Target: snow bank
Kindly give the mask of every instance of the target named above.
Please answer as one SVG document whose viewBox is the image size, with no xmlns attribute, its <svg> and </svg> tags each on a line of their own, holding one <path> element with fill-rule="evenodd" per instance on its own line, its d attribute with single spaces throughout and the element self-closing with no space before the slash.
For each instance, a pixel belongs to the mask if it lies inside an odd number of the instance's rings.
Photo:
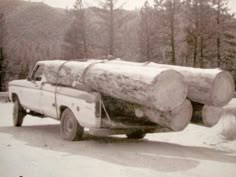
<svg viewBox="0 0 236 177">
<path fill-rule="evenodd" d="M 229 140 L 233 140 L 236 139 L 236 116 L 232 114 L 227 114 L 223 117 L 222 118 L 221 123 L 223 127 L 221 134 L 225 137 L 225 139 Z"/>
</svg>

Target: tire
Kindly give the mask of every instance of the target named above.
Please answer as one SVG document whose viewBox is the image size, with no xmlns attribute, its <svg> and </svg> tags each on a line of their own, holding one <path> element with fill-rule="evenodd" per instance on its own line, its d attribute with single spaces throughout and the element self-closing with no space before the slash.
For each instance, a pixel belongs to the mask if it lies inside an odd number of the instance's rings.
<svg viewBox="0 0 236 177">
<path fill-rule="evenodd" d="M 23 107 L 22 107 L 18 98 L 17 97 L 14 103 L 13 112 L 13 124 L 15 127 L 19 127 L 22 126 L 23 120 L 26 114 L 26 112 Z"/>
<path fill-rule="evenodd" d="M 65 140 L 72 141 L 81 140 L 83 135 L 84 129 L 78 122 L 75 117 L 73 113 L 70 109 L 69 110 L 68 108 L 64 110 L 61 116 L 61 123 L 60 127 L 61 135 Z"/>
<path fill-rule="evenodd" d="M 130 139 L 143 139 L 145 136 L 147 134 L 142 131 L 136 131 L 126 134 L 127 138 Z"/>
</svg>

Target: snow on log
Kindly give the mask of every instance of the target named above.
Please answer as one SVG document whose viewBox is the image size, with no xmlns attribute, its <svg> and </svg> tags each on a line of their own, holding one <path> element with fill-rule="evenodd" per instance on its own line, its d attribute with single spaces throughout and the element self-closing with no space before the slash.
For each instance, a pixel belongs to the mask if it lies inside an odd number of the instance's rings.
<svg viewBox="0 0 236 177">
<path fill-rule="evenodd" d="M 236 98 L 233 98 L 227 105 L 223 107 L 224 111 L 224 114 L 231 114 L 235 116 L 236 118 Z"/>
<path fill-rule="evenodd" d="M 188 98 L 192 101 L 208 105 L 220 107 L 225 105 L 232 99 L 234 92 L 235 84 L 234 86 L 234 81 L 231 75 L 227 71 L 223 71 L 219 69 L 204 69 L 188 67 L 169 65 L 153 63 L 154 62 L 139 63 L 123 61 L 118 59 L 119 60 L 112 60 L 107 62 L 115 64 L 132 65 L 145 66 L 159 68 L 165 68 L 172 69 L 181 73 L 184 77 L 189 87 L 188 92 Z"/>
<path fill-rule="evenodd" d="M 190 122 L 192 115 L 193 109 L 190 101 L 186 99 L 183 104 L 182 104 L 171 111 L 167 112 L 161 112 L 157 110 L 148 108 L 143 108 L 144 115 L 146 115 L 151 121 L 156 123 L 164 127 L 166 127 L 174 131 L 180 131 L 184 129 Z"/>
<path fill-rule="evenodd" d="M 182 75 L 173 70 L 164 68 L 156 68 L 137 66 L 129 66 L 96 62 L 87 62 L 69 61 L 55 60 L 53 61 L 42 62 L 45 64 L 45 77 L 47 81 L 53 84 L 57 84 L 77 88 L 83 90 L 90 90 L 97 91 L 105 95 L 109 96 L 129 102 L 147 106 L 158 110 L 165 111 L 171 110 L 183 103 L 187 95 L 187 86 Z"/>
<path fill-rule="evenodd" d="M 192 102 L 193 108 L 193 116 L 191 120 L 191 122 L 197 124 L 202 125 L 207 127 L 211 127 L 217 124 L 222 116 L 224 112 L 223 108 L 221 107 L 210 106 L 197 103 Z"/>
</svg>

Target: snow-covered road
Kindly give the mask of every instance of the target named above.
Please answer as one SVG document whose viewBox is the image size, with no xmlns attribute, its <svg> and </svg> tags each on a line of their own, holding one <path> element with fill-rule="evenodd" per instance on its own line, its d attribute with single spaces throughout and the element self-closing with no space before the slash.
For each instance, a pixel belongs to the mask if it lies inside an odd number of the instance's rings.
<svg viewBox="0 0 236 177">
<path fill-rule="evenodd" d="M 0 103 L 0 176 L 3 177 L 69 177 L 149 177 L 207 177 L 211 176 L 218 177 L 236 177 L 236 140 L 232 141 L 226 141 L 219 134 L 223 127 L 223 123 L 218 124 L 216 127 L 210 129 L 194 125 L 189 125 L 184 131 L 177 133 L 170 133 L 148 134 L 144 140 L 128 140 L 122 136 L 116 136 L 101 138 L 91 136 L 86 133 L 83 141 L 75 142 L 64 141 L 60 137 L 58 122 L 50 119 L 41 119 L 29 116 L 24 120 L 23 127 L 17 128 L 12 126 L 12 104 L 8 104 Z"/>
</svg>

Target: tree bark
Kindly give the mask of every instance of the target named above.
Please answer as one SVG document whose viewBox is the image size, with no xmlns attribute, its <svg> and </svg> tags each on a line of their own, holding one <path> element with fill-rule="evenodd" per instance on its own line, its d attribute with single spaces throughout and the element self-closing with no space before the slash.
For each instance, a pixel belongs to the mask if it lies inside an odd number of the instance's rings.
<svg viewBox="0 0 236 177">
<path fill-rule="evenodd" d="M 168 111 L 173 109 L 183 103 L 187 95 L 187 87 L 182 76 L 177 72 L 169 69 L 161 68 L 156 68 L 137 66 L 128 66 L 106 63 L 82 62 L 71 61 L 64 64 L 65 61 L 44 61 L 45 69 L 45 77 L 47 81 L 53 84 L 59 84 L 80 89 L 97 91 L 107 96 L 109 96 L 129 102 L 141 105 L 163 111 Z"/>
</svg>

